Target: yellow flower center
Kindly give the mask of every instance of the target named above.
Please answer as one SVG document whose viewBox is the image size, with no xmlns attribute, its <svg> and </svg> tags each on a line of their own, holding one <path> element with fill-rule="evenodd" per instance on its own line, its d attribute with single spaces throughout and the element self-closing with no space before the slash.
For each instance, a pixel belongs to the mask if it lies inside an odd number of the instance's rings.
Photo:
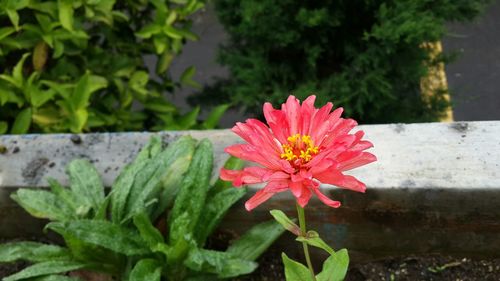
<svg viewBox="0 0 500 281">
<path fill-rule="evenodd" d="M 319 150 L 319 147 L 315 146 L 309 135 L 296 134 L 287 138 L 288 144 L 282 144 L 283 152 L 280 157 L 289 161 L 293 161 L 299 159 L 301 159 L 303 163 L 309 162 L 313 156 L 317 154 Z"/>
</svg>

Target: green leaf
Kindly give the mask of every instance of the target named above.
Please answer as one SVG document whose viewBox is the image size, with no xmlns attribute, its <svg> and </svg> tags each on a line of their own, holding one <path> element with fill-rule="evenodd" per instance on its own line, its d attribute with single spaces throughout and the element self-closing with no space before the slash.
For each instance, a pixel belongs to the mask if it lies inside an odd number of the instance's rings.
<svg viewBox="0 0 500 281">
<path fill-rule="evenodd" d="M 338 251 L 333 255 L 332 255 L 324 262 L 322 272 L 317 275 L 317 281 L 340 281 L 344 280 L 345 276 L 346 276 L 349 262 L 349 258 L 346 248 Z"/>
<path fill-rule="evenodd" d="M 129 256 L 145 254 L 149 252 L 143 239 L 135 232 L 131 230 L 104 220 L 76 220 L 63 223 L 49 223 L 46 227 L 64 236 L 68 234 L 86 243 L 95 245 Z"/>
<path fill-rule="evenodd" d="M 0 121 L 0 135 L 5 134 L 8 130 L 8 123 L 4 121 Z"/>
<path fill-rule="evenodd" d="M 5 11 L 7 14 L 12 24 L 15 28 L 16 31 L 20 30 L 19 29 L 19 16 L 16 10 L 10 9 L 6 9 Z"/>
<path fill-rule="evenodd" d="M 142 39 L 147 39 L 156 34 L 158 34 L 162 32 L 162 28 L 160 25 L 152 23 L 145 26 L 142 29 L 135 33 L 137 37 L 144 38 Z"/>
<path fill-rule="evenodd" d="M 155 48 L 156 54 L 161 54 L 165 52 L 167 52 L 167 47 L 169 46 L 169 42 L 167 38 L 164 36 L 155 35 L 154 37 L 153 35 L 153 44 Z"/>
<path fill-rule="evenodd" d="M 38 263 L 28 267 L 21 271 L 15 274 L 9 276 L 2 279 L 2 281 L 13 281 L 26 279 L 45 275 L 61 273 L 70 271 L 84 268 L 88 266 L 88 264 L 75 261 L 48 261 L 46 262 Z"/>
<path fill-rule="evenodd" d="M 145 87 L 147 84 L 149 79 L 149 75 L 147 72 L 143 71 L 135 71 L 132 75 L 129 81 L 129 85 L 132 90 L 133 90 L 137 93 L 143 96 L 147 96 L 148 95 L 148 91 Z"/>
<path fill-rule="evenodd" d="M 177 125 L 178 129 L 185 130 L 192 128 L 197 122 L 197 118 L 199 114 L 200 110 L 200 106 L 196 106 L 193 110 L 187 113 L 178 119 L 177 122 L 176 127 Z"/>
<path fill-rule="evenodd" d="M 164 50 L 159 58 L 157 62 L 156 68 L 156 72 L 157 74 L 161 74 L 168 70 L 174 58 L 174 54 L 171 52 L 167 50 Z"/>
<path fill-rule="evenodd" d="M 3 38 L 7 37 L 12 34 L 16 31 L 15 28 L 11 27 L 2 27 L 4 28 L 0 28 L 0 40 L 5 39 Z"/>
<path fill-rule="evenodd" d="M 287 217 L 285 213 L 279 210 L 271 210 L 270 212 L 271 214 L 278 223 L 282 225 L 282 227 L 297 236 L 301 236 L 301 231 L 299 226 L 293 221 Z"/>
<path fill-rule="evenodd" d="M 194 82 L 193 78 L 196 72 L 196 68 L 194 66 L 190 66 L 181 74 L 180 81 L 183 84 L 191 86 L 194 88 L 198 89 L 201 88 L 201 85 L 195 81 Z"/>
<path fill-rule="evenodd" d="M 67 206 L 67 208 L 71 209 L 76 216 L 81 218 L 85 217 L 90 209 L 90 206 L 85 204 L 81 205 L 80 201 L 75 194 L 68 189 L 60 185 L 56 180 L 52 178 L 48 178 L 47 180 L 51 189 L 52 193 L 56 196 L 61 204 Z"/>
<path fill-rule="evenodd" d="M 29 57 L 30 54 L 29 53 L 25 53 L 20 60 L 15 66 L 13 69 L 12 76 L 12 77 L 16 82 L 16 84 L 15 84 L 18 88 L 22 88 L 24 83 L 23 73 L 23 69 L 25 60 Z"/>
<path fill-rule="evenodd" d="M 60 21 L 62 26 L 67 30 L 72 31 L 73 29 L 73 20 L 74 22 L 73 15 L 74 12 L 73 7 L 73 0 L 58 0 L 58 4 L 59 20 Z"/>
<path fill-rule="evenodd" d="M 270 245 L 280 236 L 283 234 L 284 230 L 279 224 L 273 221 L 269 221 L 258 224 L 254 226 L 242 236 L 232 243 L 229 247 L 226 252 L 231 255 L 235 257 L 241 258 L 247 260 L 256 260 L 261 254 L 265 252 Z"/>
<path fill-rule="evenodd" d="M 71 183 L 70 187 L 73 193 L 79 201 L 79 206 L 89 206 L 96 212 L 99 210 L 105 199 L 104 188 L 101 178 L 94 166 L 86 160 L 82 159 L 78 159 L 70 162 L 70 163 L 67 167 L 67 172 Z"/>
<path fill-rule="evenodd" d="M 35 85 L 30 88 L 33 92 L 30 95 L 31 99 L 31 103 L 33 107 L 38 108 L 45 104 L 46 103 L 54 97 L 56 93 L 57 92 L 51 89 L 47 90 L 40 90 L 38 89 L 38 85 L 35 86 Z"/>
<path fill-rule="evenodd" d="M 48 275 L 39 277 L 31 278 L 30 277 L 29 281 L 82 281 L 82 279 L 75 277 L 70 277 L 62 275 Z"/>
<path fill-rule="evenodd" d="M 135 265 L 130 274 L 128 281 L 161 281 L 161 266 L 156 260 L 150 259 L 142 259 Z"/>
<path fill-rule="evenodd" d="M 194 141 L 191 137 L 188 136 L 182 137 L 168 146 L 165 150 L 155 156 L 136 176 L 127 201 L 124 221 L 133 217 L 136 213 L 144 211 L 147 206 L 145 205 L 153 199 L 155 200 L 162 191 L 162 187 L 161 185 L 163 177 L 168 173 L 170 169 L 177 169 L 171 166 L 178 160 L 183 159 L 180 161 L 189 161 L 194 149 Z"/>
<path fill-rule="evenodd" d="M 302 264 L 295 261 L 287 257 L 286 253 L 282 253 L 282 257 L 285 269 L 285 276 L 287 281 L 313 281 L 313 279 L 310 272 L 307 267 Z"/>
<path fill-rule="evenodd" d="M 100 270 L 104 272 L 115 273 L 117 269 L 123 268 L 123 264 L 126 257 L 120 254 L 94 244 L 87 243 L 68 233 L 62 235 L 64 239 L 66 246 L 70 249 L 71 253 L 76 259 L 84 261 L 92 261 L 94 264 L 92 268 L 94 270 Z"/>
<path fill-rule="evenodd" d="M 81 108 L 81 109 L 74 110 L 70 118 L 70 128 L 69 128 L 72 133 L 81 133 L 88 120 L 88 112 L 85 108 Z"/>
<path fill-rule="evenodd" d="M 154 99 L 149 99 L 144 103 L 143 104 L 146 109 L 153 111 L 157 113 L 173 113 L 177 112 L 177 107 L 173 104 L 167 101 L 162 98 L 152 98 Z"/>
<path fill-rule="evenodd" d="M 148 143 L 141 150 L 133 162 L 124 167 L 122 171 L 113 184 L 111 198 L 111 213 L 112 221 L 116 223 L 121 222 L 125 215 L 125 207 L 131 190 L 134 184 L 134 179 L 138 174 L 149 162 L 161 149 L 161 140 L 157 137 L 152 137 Z"/>
<path fill-rule="evenodd" d="M 177 29 L 171 26 L 167 25 L 165 25 L 164 27 L 163 25 L 163 30 L 164 34 L 170 37 L 170 38 L 177 39 L 181 39 L 183 38 L 183 34 Z"/>
<path fill-rule="evenodd" d="M 301 236 L 295 239 L 300 242 L 305 242 L 310 245 L 316 247 L 323 249 L 331 255 L 335 255 L 335 251 L 329 246 L 320 238 L 318 233 L 315 231 L 308 231 L 306 235 L 306 237 Z"/>
<path fill-rule="evenodd" d="M 135 215 L 133 220 L 134 224 L 138 229 L 143 240 L 148 244 L 150 248 L 154 248 L 157 244 L 165 242 L 164 241 L 163 237 L 159 230 L 154 227 L 149 218 L 145 213 L 140 213 Z"/>
<path fill-rule="evenodd" d="M 11 194 L 11 198 L 19 204 L 24 209 L 33 216 L 39 218 L 43 218 L 52 220 L 63 221 L 69 220 L 73 218 L 72 210 L 61 204 L 56 196 L 48 191 L 42 190 L 20 189 L 15 192 L 16 193 Z"/>
<path fill-rule="evenodd" d="M 19 260 L 28 261 L 33 263 L 38 262 L 60 260 L 71 260 L 71 255 L 68 249 L 60 247 L 59 246 L 27 241 L 28 242 L 14 242 L 10 243 L 0 244 L 0 263 L 7 263 L 14 262 Z"/>
<path fill-rule="evenodd" d="M 92 75 L 91 76 L 88 72 L 82 76 L 76 86 L 74 90 L 73 94 L 71 98 L 71 103 L 73 110 L 83 109 L 88 105 L 91 94 L 99 90 L 99 89 L 106 88 L 108 84 L 106 79 L 100 76 Z"/>
<path fill-rule="evenodd" d="M 235 258 L 227 253 L 202 249 L 194 249 L 190 251 L 188 256 L 184 263 L 185 266 L 195 271 L 202 272 L 214 273 L 220 278 L 229 278 L 253 272 L 258 266 L 256 262 Z"/>
<path fill-rule="evenodd" d="M 218 106 L 213 109 L 212 110 L 208 116 L 202 124 L 203 128 L 206 129 L 215 129 L 217 125 L 218 125 L 220 120 L 229 107 L 229 104 L 224 104 Z"/>
<path fill-rule="evenodd" d="M 183 227 L 174 223 L 179 216 L 183 213 L 188 213 L 190 220 L 189 225 L 185 227 L 186 231 L 190 233 L 193 231 L 197 223 L 201 213 L 204 209 L 205 201 L 209 187 L 209 183 L 212 171 L 213 161 L 213 150 L 211 142 L 207 139 L 203 139 L 199 144 L 194 153 L 191 163 L 182 183 L 181 187 L 178 193 L 171 212 L 169 229 L 172 231 L 178 227 L 183 229 Z"/>
<path fill-rule="evenodd" d="M 234 188 L 235 189 L 227 189 L 220 192 L 211 198 L 209 198 L 205 205 L 204 210 L 201 214 L 199 221 L 196 225 L 195 231 L 194 231 L 196 239 L 199 245 L 204 245 L 205 241 L 207 238 L 219 224 L 223 217 L 232 205 L 235 203 L 245 195 L 247 190 L 243 188 L 238 189 Z"/>
<path fill-rule="evenodd" d="M 171 209 L 173 202 L 185 175 L 190 165 L 193 155 L 195 147 L 195 141 L 191 139 L 191 145 L 189 149 L 185 150 L 185 153 L 179 156 L 166 170 L 164 174 L 161 179 L 161 192 L 158 199 L 158 204 L 154 208 L 151 218 L 155 220 L 162 214 L 164 214 L 166 209 Z"/>
</svg>

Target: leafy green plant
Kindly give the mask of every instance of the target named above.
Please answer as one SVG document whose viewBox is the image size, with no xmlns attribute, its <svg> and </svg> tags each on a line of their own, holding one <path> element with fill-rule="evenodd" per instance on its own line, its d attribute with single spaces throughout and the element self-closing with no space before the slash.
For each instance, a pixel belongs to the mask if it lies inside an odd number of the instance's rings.
<svg viewBox="0 0 500 281">
<path fill-rule="evenodd" d="M 138 281 L 171 280 L 218 280 L 252 272 L 257 266 L 255 260 L 283 231 L 276 222 L 265 222 L 254 227 L 233 242 L 225 252 L 204 248 L 207 238 L 213 232 L 228 209 L 246 193 L 246 189 L 234 189 L 219 180 L 210 185 L 213 156 L 212 144 L 206 139 L 197 144 L 191 137 L 183 137 L 162 150 L 160 139 L 155 138 L 141 151 L 133 162 L 125 167 L 114 183 L 110 192 L 106 195 L 99 174 L 87 160 L 75 160 L 69 164 L 67 171 L 71 183 L 69 189 L 62 187 L 56 180 L 49 180 L 51 190 L 20 189 L 12 195 L 13 199 L 33 216 L 52 220 L 45 228 L 54 231 L 64 237 L 65 247 L 32 242 L 16 242 L 0 245 L 0 262 L 28 261 L 34 264 L 2 280 L 6 281 L 31 280 L 79 280 L 62 274 L 78 270 L 84 270 L 106 274 L 116 280 Z M 241 162 L 231 158 L 225 165 L 229 168 L 241 168 Z M 164 235 L 152 222 L 161 224 L 166 221 L 167 231 Z"/>
<path fill-rule="evenodd" d="M 20 134 L 30 132 L 63 132 L 140 130 L 149 129 L 154 130 L 204 128 L 208 124 L 199 124 L 197 120 L 199 109 L 183 114 L 163 96 L 165 92 L 171 92 L 182 85 L 200 87 L 193 79 L 195 68 L 191 66 L 182 73 L 179 81 L 173 81 L 169 72 L 170 63 L 179 55 L 186 40 L 197 40 L 198 36 L 190 31 L 191 23 L 190 16 L 204 6 L 204 0 L 129 0 L 125 1 L 105 0 L 53 0 L 49 1 L 35 0 L 1 0 L 0 5 L 0 63 L 3 67 L 0 73 L 0 133 Z M 145 63 L 145 58 L 155 58 L 157 63 L 155 72 L 151 74 Z"/>
<path fill-rule="evenodd" d="M 420 80 L 428 74 L 430 66 L 451 59 L 448 55 L 433 57 L 430 50 L 424 47 L 422 43 L 439 41 L 445 34 L 445 23 L 451 21 L 467 21 L 477 16 L 489 0 L 450 1 L 413 0 L 409 1 L 377 0 L 348 0 L 310 1 L 288 0 L 281 1 L 261 0 L 240 1 L 236 0 L 215 0 L 215 5 L 218 17 L 228 33 L 230 40 L 220 51 L 219 61 L 230 69 L 230 79 L 221 81 L 213 87 L 206 90 L 198 98 L 208 102 L 229 101 L 253 113 L 259 113 L 263 102 L 278 103 L 291 93 L 303 100 L 312 93 L 316 94 L 320 103 L 333 102 L 338 106 L 343 106 L 348 116 L 352 116 L 364 123 L 397 122 L 417 122 L 437 120 L 449 106 L 444 97 L 448 89 L 439 89 L 429 100 L 420 96 Z"/>
</svg>

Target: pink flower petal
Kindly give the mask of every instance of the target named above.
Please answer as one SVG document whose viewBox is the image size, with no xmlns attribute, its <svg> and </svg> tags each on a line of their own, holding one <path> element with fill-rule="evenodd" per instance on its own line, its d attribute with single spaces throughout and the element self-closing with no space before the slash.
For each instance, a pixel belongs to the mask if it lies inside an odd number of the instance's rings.
<svg viewBox="0 0 500 281">
<path fill-rule="evenodd" d="M 245 208 L 248 210 L 246 211 L 250 211 L 269 199 L 270 198 L 275 194 L 273 193 L 269 193 L 264 190 L 266 189 L 262 189 L 258 191 L 257 191 L 254 196 L 252 196 L 245 204 Z"/>
<path fill-rule="evenodd" d="M 309 188 L 303 188 L 302 193 L 300 197 L 297 197 L 297 202 L 300 206 L 304 208 L 308 203 L 311 197 L 312 197 L 312 193 Z"/>
<path fill-rule="evenodd" d="M 341 206 L 341 202 L 332 200 L 320 192 L 319 188 L 317 188 L 313 190 L 315 193 L 322 202 L 327 205 L 334 208 L 337 208 Z"/>
<path fill-rule="evenodd" d="M 359 192 L 365 192 L 366 186 L 355 178 L 347 175 L 343 175 L 340 171 L 336 170 L 331 170 L 326 172 L 315 174 L 314 177 L 318 180 L 323 183 L 334 185 L 343 188 L 348 189 Z"/>
<path fill-rule="evenodd" d="M 359 153 L 356 157 L 353 157 L 344 161 L 338 161 L 340 162 L 338 168 L 339 170 L 344 171 L 350 170 L 376 161 L 377 159 L 373 154 L 366 152 L 361 152 L 363 153 Z"/>
</svg>

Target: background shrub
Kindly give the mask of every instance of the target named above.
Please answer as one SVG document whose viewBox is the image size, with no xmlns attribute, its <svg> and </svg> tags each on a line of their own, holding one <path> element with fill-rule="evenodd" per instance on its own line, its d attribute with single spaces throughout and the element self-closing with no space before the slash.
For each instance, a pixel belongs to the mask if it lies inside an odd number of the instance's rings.
<svg viewBox="0 0 500 281">
<path fill-rule="evenodd" d="M 420 79 L 427 75 L 430 66 L 448 60 L 446 56 L 430 57 L 431 50 L 424 47 L 424 43 L 439 41 L 446 31 L 444 24 L 448 21 L 467 21 L 478 15 L 489 0 L 435 0 L 392 1 L 388 0 L 343 0 L 309 1 L 285 0 L 281 1 L 263 0 L 215 0 L 216 8 L 220 20 L 230 36 L 229 43 L 220 50 L 220 62 L 229 67 L 232 77 L 227 81 L 221 81 L 212 88 L 204 92 L 206 100 L 229 100 L 249 111 L 260 112 L 260 106 L 266 99 L 278 105 L 291 92 L 301 100 L 312 92 L 318 94 L 318 102 L 334 101 L 336 105 L 344 106 L 348 115 L 354 116 L 363 123 L 386 122 L 408 122 L 431 121 L 438 119 L 446 109 L 449 103 L 443 97 L 447 89 L 438 89 L 430 99 L 423 99 L 420 93 Z"/>
<path fill-rule="evenodd" d="M 179 81 L 173 81 L 168 72 L 171 62 L 181 51 L 186 40 L 197 40 L 197 35 L 190 32 L 191 22 L 188 17 L 204 6 L 204 0 L 128 0 L 124 1 L 106 0 L 2 0 L 0 6 L 0 105 L 0 133 L 61 132 L 144 130 L 185 129 L 195 127 L 199 108 L 182 116 L 176 107 L 163 97 L 164 92 L 171 92 L 182 84 L 198 87 L 197 83 L 191 79 L 195 71 L 194 67 L 187 68 Z M 144 56 L 153 56 L 158 58 L 154 76 L 150 76 L 144 61 Z"/>
</svg>

